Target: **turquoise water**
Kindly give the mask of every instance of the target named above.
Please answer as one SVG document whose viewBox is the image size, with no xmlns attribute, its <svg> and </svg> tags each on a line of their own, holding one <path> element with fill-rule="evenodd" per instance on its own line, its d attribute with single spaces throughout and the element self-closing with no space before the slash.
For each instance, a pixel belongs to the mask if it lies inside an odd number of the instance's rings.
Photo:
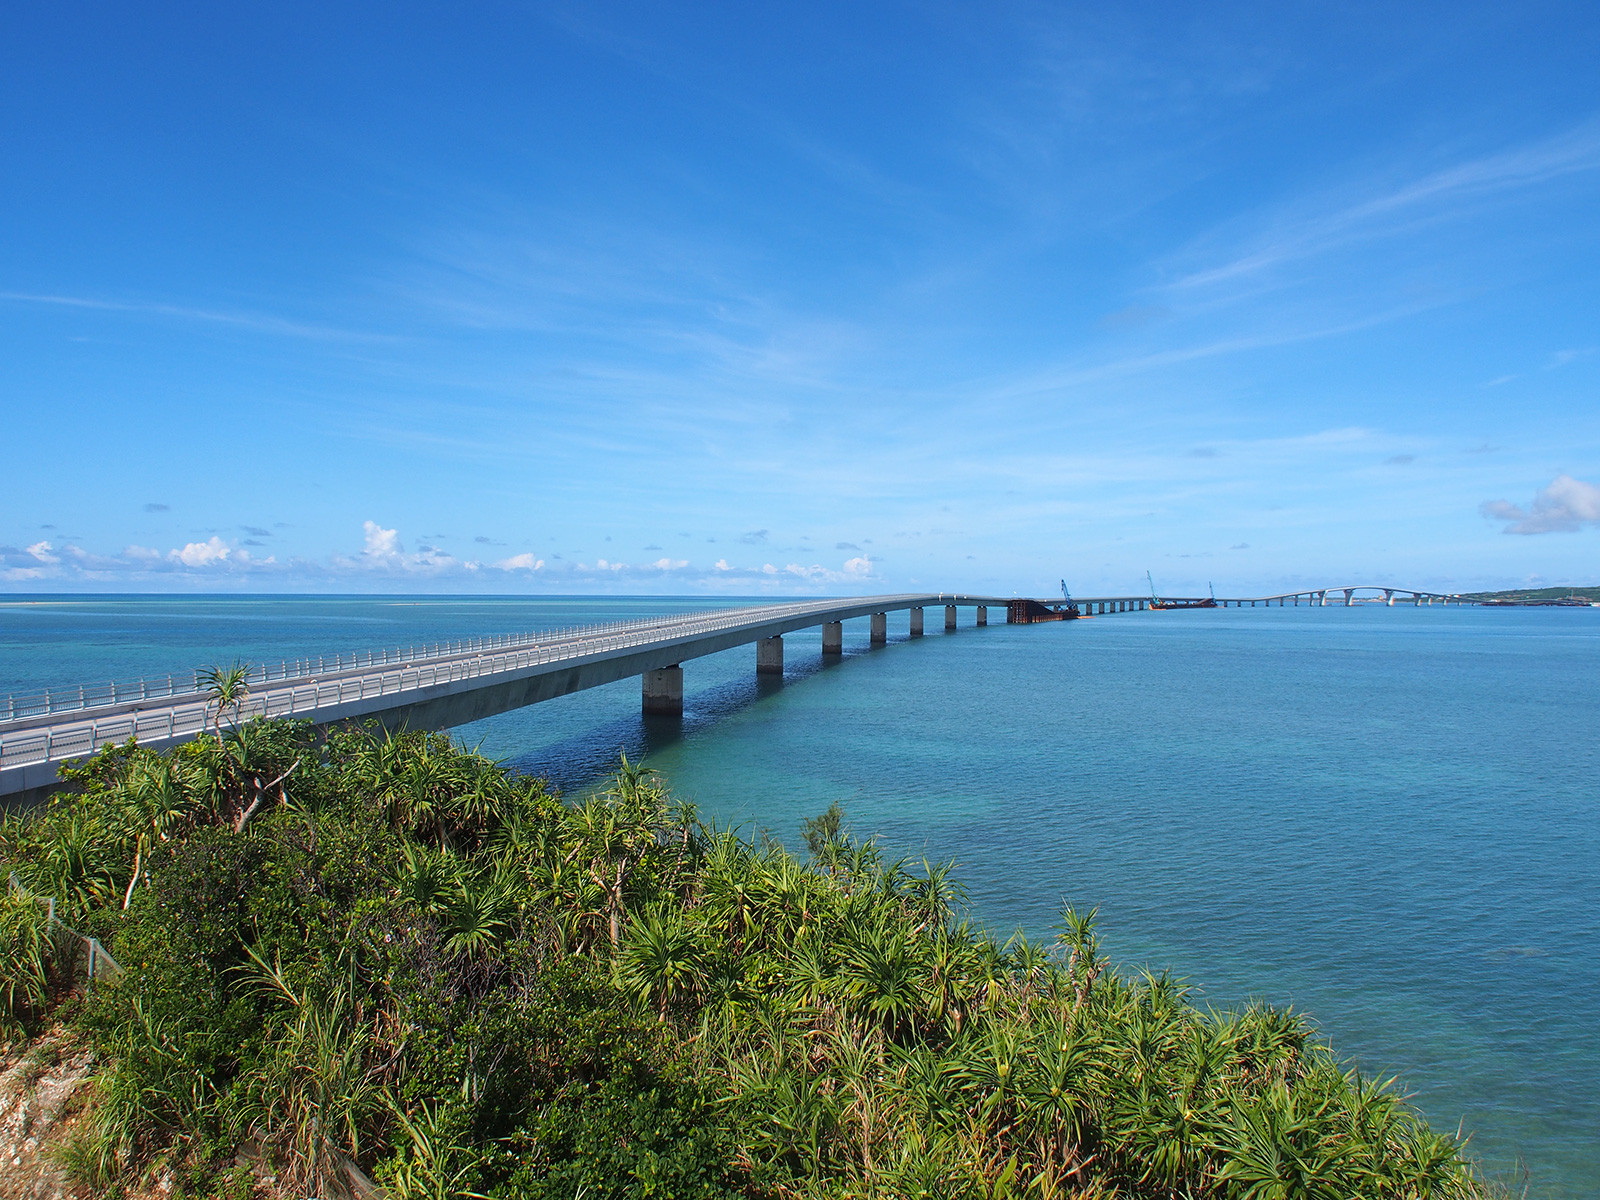
<svg viewBox="0 0 1600 1200">
<path fill-rule="evenodd" d="M 464 727 L 461 738 L 574 791 L 592 784 L 621 749 L 643 756 L 709 816 L 795 841 L 800 819 L 840 800 L 858 834 L 878 834 L 894 852 L 956 860 L 977 914 L 999 932 L 1047 933 L 1061 901 L 1100 908 L 1104 942 L 1125 968 L 1172 968 L 1205 1004 L 1257 997 L 1309 1011 L 1338 1049 L 1367 1069 L 1396 1074 L 1437 1127 L 1464 1126 L 1487 1169 L 1519 1184 L 1525 1167 L 1535 1197 L 1600 1194 L 1600 826 L 1596 790 L 1600 701 L 1600 609 L 1289 608 L 1122 615 L 1042 626 L 963 628 L 910 641 L 891 617 L 891 645 L 868 652 L 866 621 L 847 623 L 845 659 L 821 666 L 819 630 L 788 636 L 785 679 L 756 681 L 751 647 L 686 664 L 684 720 L 641 719 L 637 682 L 627 681 Z M 58 599 L 50 604 L 0 602 L 0 691 L 180 669 L 216 660 L 304 655 L 706 607 L 687 600 Z"/>
</svg>

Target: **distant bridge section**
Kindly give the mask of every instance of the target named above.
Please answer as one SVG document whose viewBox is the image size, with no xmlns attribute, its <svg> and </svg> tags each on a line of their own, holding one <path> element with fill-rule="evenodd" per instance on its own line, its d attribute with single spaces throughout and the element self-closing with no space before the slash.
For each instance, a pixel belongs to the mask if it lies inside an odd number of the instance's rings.
<svg viewBox="0 0 1600 1200">
<path fill-rule="evenodd" d="M 1310 606 L 1327 606 L 1332 595 L 1334 605 L 1347 606 L 1357 603 L 1382 603 L 1391 607 L 1397 602 L 1418 605 L 1478 604 L 1482 602 L 1459 595 L 1384 585 L 1341 585 L 1251 597 L 1161 596 L 1161 601 L 1193 606 L 1213 599 L 1217 608 L 1299 605 L 1302 601 Z M 1073 599 L 1085 616 L 1148 610 L 1152 605 L 1152 596 L 1081 597 Z M 1038 602 L 1058 609 L 1069 602 L 1063 599 L 1051 598 Z M 1369 593 L 1366 599 L 1358 599 L 1358 593 Z"/>
<path fill-rule="evenodd" d="M 1317 588 L 1250 598 L 1217 598 L 1218 606 L 1246 607 L 1267 606 L 1275 602 L 1281 606 L 1291 603 L 1297 605 L 1303 600 L 1310 606 L 1328 606 L 1328 596 L 1334 595 L 1334 605 L 1349 606 L 1357 602 L 1357 593 L 1369 593 L 1369 597 L 1362 603 L 1379 602 L 1392 607 L 1399 597 L 1400 602 L 1419 605 L 1477 604 L 1476 600 L 1466 599 L 1459 595 L 1383 585 L 1342 585 L 1335 587 Z"/>
</svg>

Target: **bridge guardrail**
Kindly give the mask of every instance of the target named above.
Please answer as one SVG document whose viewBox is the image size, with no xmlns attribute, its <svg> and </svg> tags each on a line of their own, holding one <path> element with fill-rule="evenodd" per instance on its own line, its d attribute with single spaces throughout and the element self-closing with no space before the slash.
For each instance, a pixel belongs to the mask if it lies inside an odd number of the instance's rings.
<svg viewBox="0 0 1600 1200">
<path fill-rule="evenodd" d="M 438 642 L 428 646 L 395 647 L 328 656 L 310 657 L 254 666 L 246 679 L 252 687 L 299 678 L 455 656 L 461 656 L 565 640 L 588 630 L 616 630 L 649 628 L 677 618 L 654 616 L 588 626 L 567 626 L 531 632 Z M 46 689 L 36 693 L 7 695 L 0 704 L 0 723 L 150 700 L 204 695 L 198 670 L 188 677 L 178 674 Z M 737 613 L 748 609 L 710 610 L 719 613 Z"/>
<path fill-rule="evenodd" d="M 831 600 L 791 605 L 719 610 L 582 627 L 563 640 L 539 641 L 521 648 L 418 664 L 409 669 L 397 662 L 399 669 L 324 681 L 311 676 L 304 685 L 267 690 L 248 695 L 233 720 L 241 722 L 260 717 L 309 716 L 319 708 L 515 671 L 534 666 L 649 644 L 661 627 L 672 625 L 675 637 L 695 637 L 745 624 L 757 624 L 837 608 L 839 602 Z M 167 705 L 150 712 L 121 713 L 61 730 L 29 730 L 0 739 L 0 769 L 86 756 L 105 745 L 135 736 L 148 741 L 188 736 L 202 731 L 210 721 L 213 705 L 200 693 L 179 693 L 195 695 L 193 703 Z"/>
</svg>

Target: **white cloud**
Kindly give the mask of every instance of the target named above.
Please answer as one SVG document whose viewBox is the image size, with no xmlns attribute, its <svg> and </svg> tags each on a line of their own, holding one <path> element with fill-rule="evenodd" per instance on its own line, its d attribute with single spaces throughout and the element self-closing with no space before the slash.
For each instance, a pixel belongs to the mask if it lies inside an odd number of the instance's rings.
<svg viewBox="0 0 1600 1200">
<path fill-rule="evenodd" d="M 364 554 L 372 558 L 390 559 L 399 555 L 402 549 L 399 543 L 396 529 L 383 529 L 378 523 L 367 519 L 363 524 L 365 535 L 365 545 Z"/>
<path fill-rule="evenodd" d="M 771 563 L 766 563 L 761 569 L 762 573 L 769 575 L 775 575 L 778 573 L 778 569 Z"/>
<path fill-rule="evenodd" d="M 227 560 L 233 551 L 219 536 L 214 535 L 205 542 L 189 543 L 180 550 L 176 549 L 169 552 L 168 558 L 190 568 L 210 566 Z"/>
<path fill-rule="evenodd" d="M 714 569 L 719 572 L 726 572 L 732 569 L 725 559 L 719 559 L 714 565 Z"/>
<path fill-rule="evenodd" d="M 136 544 L 131 544 L 125 548 L 123 554 L 126 559 L 141 563 L 150 563 L 160 560 L 162 556 L 159 551 L 153 548 L 141 546 Z"/>
<path fill-rule="evenodd" d="M 1526 509 L 1503 500 L 1487 501 L 1479 507 L 1484 517 L 1509 522 L 1503 532 L 1528 535 L 1552 532 L 1576 532 L 1586 525 L 1600 524 L 1600 487 L 1562 474 L 1538 492 L 1530 506 Z"/>
<path fill-rule="evenodd" d="M 858 576 L 865 576 L 870 575 L 872 568 L 871 559 L 865 556 L 861 556 L 846 560 L 842 567 L 847 575 Z"/>
<path fill-rule="evenodd" d="M 40 562 L 52 565 L 60 561 L 59 557 L 52 553 L 53 547 L 49 541 L 42 540 L 28 547 L 26 552 Z"/>
<path fill-rule="evenodd" d="M 520 570 L 533 572 L 543 569 L 545 565 L 544 560 L 538 558 L 531 553 L 524 552 L 493 563 L 496 568 L 509 571 Z"/>
<path fill-rule="evenodd" d="M 688 560 L 675 560 L 664 557 L 651 564 L 657 569 L 663 571 L 680 570 L 688 566 Z"/>
</svg>

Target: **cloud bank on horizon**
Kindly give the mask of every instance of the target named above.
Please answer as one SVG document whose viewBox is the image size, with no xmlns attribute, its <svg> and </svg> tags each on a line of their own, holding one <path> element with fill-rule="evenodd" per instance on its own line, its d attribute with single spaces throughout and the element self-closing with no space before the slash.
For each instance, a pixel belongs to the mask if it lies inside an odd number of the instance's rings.
<svg viewBox="0 0 1600 1200">
<path fill-rule="evenodd" d="M 707 566 L 665 556 L 650 562 L 632 563 L 597 557 L 594 562 L 562 562 L 551 565 L 530 551 L 491 560 L 457 557 L 436 546 L 423 545 L 408 553 L 396 530 L 367 519 L 363 524 L 364 544 L 360 551 L 319 560 L 254 556 L 238 541 L 215 536 L 163 552 L 134 544 L 114 555 L 95 555 L 70 542 L 58 549 L 46 539 L 24 548 L 0 544 L 0 582 L 75 588 L 140 583 L 159 589 L 163 584 L 191 589 L 253 587 L 278 591 L 321 585 L 363 591 L 455 585 L 506 591 L 537 575 L 552 588 L 572 592 L 599 591 L 630 583 L 663 592 L 739 591 L 745 594 L 778 593 L 843 586 L 871 590 L 876 578 L 870 557 L 856 555 L 834 568 L 815 563 L 730 565 L 724 557 Z"/>
<path fill-rule="evenodd" d="M 1600 468 L 1600 107 L 1592 86 L 1600 29 L 1586 3 L 1363 5 L 1292 12 L 1262 1 L 1181 13 L 1145 3 L 1092 13 L 1024 3 L 976 24 L 952 10 L 762 9 L 477 10 L 393 13 L 380 37 L 358 7 L 221 12 L 205 23 L 162 11 L 109 12 L 90 24 L 43 5 L 0 16 L 0 88 L 17 114 L 0 167 L 0 407 L 8 450 L 0 538 L 3 590 L 397 590 L 792 593 L 912 590 L 1127 591 L 1150 569 L 1169 590 L 1279 591 L 1345 577 L 1448 590 L 1595 580 Z"/>
</svg>

